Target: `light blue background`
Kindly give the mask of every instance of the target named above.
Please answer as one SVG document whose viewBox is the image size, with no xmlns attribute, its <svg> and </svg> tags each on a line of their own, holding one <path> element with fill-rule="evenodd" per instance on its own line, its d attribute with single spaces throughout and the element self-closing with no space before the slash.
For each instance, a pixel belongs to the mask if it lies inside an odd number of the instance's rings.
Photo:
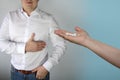
<svg viewBox="0 0 120 80">
<path fill-rule="evenodd" d="M 94 38 L 95 39 L 115 47 L 120 48 L 120 35 L 119 37 L 120 31 L 119 32 L 120 26 L 120 0 L 40 0 L 39 5 L 40 8 L 54 15 L 61 28 L 74 32 L 74 30 L 73 30 L 75 26 L 80 26 L 88 32 L 90 36 Z M 83 47 L 72 43 L 67 42 L 67 47 L 66 54 L 62 59 L 59 65 L 56 66 L 51 72 L 51 80 L 119 80 L 120 78 L 120 70 L 104 60 L 96 55 L 91 51 L 86 48 Z M 16 9 L 20 7 L 20 0 L 1 0 L 0 5 L 0 23 L 2 23 L 2 21 L 5 15 L 8 11 Z M 10 56 L 3 53 L 1 53 L 0 56 L 0 79 L 7 80 L 9 80 L 10 60 Z"/>
<path fill-rule="evenodd" d="M 119 38 L 120 30 L 119 32 L 120 26 L 120 0 L 81 0 L 83 1 L 83 11 L 84 13 L 81 20 L 78 15 L 76 17 L 78 16 L 78 21 L 79 19 L 83 22 L 81 22 L 77 24 L 86 30 L 87 30 L 91 37 L 92 37 L 97 40 L 101 41 L 105 43 L 115 47 L 120 48 L 120 36 Z M 83 50 L 85 50 L 85 54 L 84 59 L 86 59 L 84 69 L 85 69 L 84 78 L 86 80 L 119 80 L 120 78 L 119 73 L 120 75 L 120 70 L 117 68 L 108 63 L 94 54 L 90 51 L 86 49 Z M 78 0 L 73 4 L 78 4 L 79 2 Z M 78 12 L 82 10 L 76 9 Z M 78 7 L 78 6 L 79 5 L 75 6 Z"/>
</svg>

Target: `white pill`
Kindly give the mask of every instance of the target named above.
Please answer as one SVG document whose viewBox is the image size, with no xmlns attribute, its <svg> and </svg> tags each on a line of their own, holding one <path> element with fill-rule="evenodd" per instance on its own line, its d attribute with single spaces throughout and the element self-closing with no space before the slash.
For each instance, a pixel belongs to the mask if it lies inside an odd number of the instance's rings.
<svg viewBox="0 0 120 80">
<path fill-rule="evenodd" d="M 73 33 L 72 36 L 77 36 L 77 34 L 75 33 Z"/>
<path fill-rule="evenodd" d="M 76 33 L 66 33 L 67 36 L 76 36 Z"/>
</svg>

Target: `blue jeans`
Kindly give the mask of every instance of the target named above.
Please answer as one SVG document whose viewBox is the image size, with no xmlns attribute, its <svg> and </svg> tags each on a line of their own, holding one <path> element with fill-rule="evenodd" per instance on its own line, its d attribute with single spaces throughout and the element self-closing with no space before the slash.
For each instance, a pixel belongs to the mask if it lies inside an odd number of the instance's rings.
<svg viewBox="0 0 120 80">
<path fill-rule="evenodd" d="M 24 74 L 18 71 L 12 66 L 11 67 L 11 80 L 49 80 L 49 74 L 44 78 L 46 79 L 36 79 L 36 74 L 34 73 L 28 74 Z"/>
</svg>

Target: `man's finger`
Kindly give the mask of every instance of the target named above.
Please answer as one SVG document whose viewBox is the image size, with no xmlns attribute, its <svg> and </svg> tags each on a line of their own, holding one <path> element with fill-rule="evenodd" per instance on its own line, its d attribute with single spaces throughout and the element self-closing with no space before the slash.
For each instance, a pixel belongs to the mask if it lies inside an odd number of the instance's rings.
<svg viewBox="0 0 120 80">
<path fill-rule="evenodd" d="M 29 41 L 33 41 L 35 36 L 35 32 L 34 34 L 33 32 L 29 40 Z"/>
<path fill-rule="evenodd" d="M 46 43 L 44 42 L 38 42 L 38 44 L 36 45 L 41 46 L 46 46 Z"/>
</svg>

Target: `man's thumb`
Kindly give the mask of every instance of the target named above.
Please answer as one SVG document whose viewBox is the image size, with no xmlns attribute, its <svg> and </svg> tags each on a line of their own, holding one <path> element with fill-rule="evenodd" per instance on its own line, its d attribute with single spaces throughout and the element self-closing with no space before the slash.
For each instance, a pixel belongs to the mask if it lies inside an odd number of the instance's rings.
<svg viewBox="0 0 120 80">
<path fill-rule="evenodd" d="M 29 41 L 33 41 L 35 36 L 35 32 L 34 34 L 33 32 L 29 40 Z"/>
</svg>

